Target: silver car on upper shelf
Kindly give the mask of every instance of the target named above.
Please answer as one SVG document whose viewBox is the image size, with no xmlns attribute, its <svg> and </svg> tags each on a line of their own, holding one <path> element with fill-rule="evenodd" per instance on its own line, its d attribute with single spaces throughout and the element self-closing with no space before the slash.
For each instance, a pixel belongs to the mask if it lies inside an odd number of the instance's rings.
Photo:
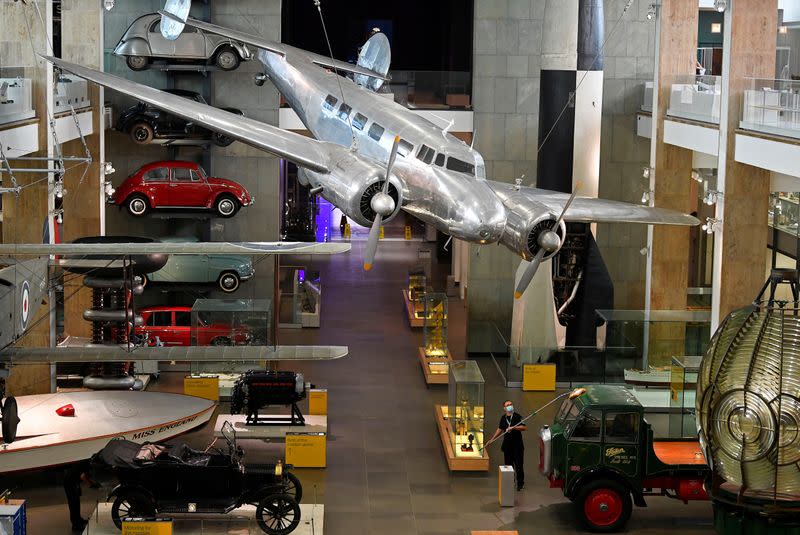
<svg viewBox="0 0 800 535">
<path fill-rule="evenodd" d="M 116 55 L 125 57 L 129 68 L 135 71 L 147 70 L 154 60 L 166 60 L 166 68 L 173 64 L 183 64 L 214 65 L 225 71 L 235 70 L 242 61 L 248 61 L 253 57 L 248 47 L 244 43 L 188 26 L 175 41 L 163 38 L 160 29 L 161 16 L 155 12 L 140 17 L 133 22 L 122 37 L 114 50 Z"/>
</svg>

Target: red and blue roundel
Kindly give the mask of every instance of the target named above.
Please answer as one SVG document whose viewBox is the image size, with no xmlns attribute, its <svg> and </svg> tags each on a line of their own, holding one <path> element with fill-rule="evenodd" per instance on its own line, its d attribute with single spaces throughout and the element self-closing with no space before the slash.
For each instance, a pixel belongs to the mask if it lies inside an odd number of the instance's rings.
<svg viewBox="0 0 800 535">
<path fill-rule="evenodd" d="M 21 326 L 24 331 L 27 327 L 30 310 L 30 289 L 28 281 L 24 281 L 22 285 L 21 298 Z"/>
</svg>

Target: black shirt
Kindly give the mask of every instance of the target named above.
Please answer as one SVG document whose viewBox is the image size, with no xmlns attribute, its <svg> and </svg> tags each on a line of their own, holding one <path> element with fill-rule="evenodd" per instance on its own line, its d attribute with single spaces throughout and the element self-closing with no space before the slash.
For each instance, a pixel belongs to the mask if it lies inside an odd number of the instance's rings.
<svg viewBox="0 0 800 535">
<path fill-rule="evenodd" d="M 504 452 L 509 449 L 524 449 L 522 435 L 521 431 L 514 429 L 509 432 L 504 434 L 501 448 Z M 523 418 L 518 413 L 514 412 L 512 416 L 502 415 L 498 427 L 498 428 L 504 431 L 510 427 L 520 424 Z"/>
</svg>

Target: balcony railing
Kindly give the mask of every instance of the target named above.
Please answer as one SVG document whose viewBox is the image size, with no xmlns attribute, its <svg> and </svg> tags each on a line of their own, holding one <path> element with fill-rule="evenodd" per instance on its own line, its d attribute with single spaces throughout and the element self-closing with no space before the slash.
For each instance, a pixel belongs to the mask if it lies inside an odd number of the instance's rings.
<svg viewBox="0 0 800 535">
<path fill-rule="evenodd" d="M 800 81 L 792 80 L 768 79 L 750 79 L 750 89 L 745 90 L 740 128 L 747 130 L 800 139 Z"/>
<path fill-rule="evenodd" d="M 670 105 L 667 114 L 669 116 L 719 125 L 720 119 L 721 93 L 721 81 L 719 76 L 697 76 L 682 76 L 676 77 L 671 86 Z"/>
</svg>

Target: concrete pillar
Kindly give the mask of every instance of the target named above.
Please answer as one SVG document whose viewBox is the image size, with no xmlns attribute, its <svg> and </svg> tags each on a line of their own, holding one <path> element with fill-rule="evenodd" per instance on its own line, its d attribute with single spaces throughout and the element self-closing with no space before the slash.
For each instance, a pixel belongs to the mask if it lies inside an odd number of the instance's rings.
<svg viewBox="0 0 800 535">
<path fill-rule="evenodd" d="M 715 234 L 712 315 L 712 332 L 728 313 L 751 302 L 764 282 L 763 256 L 768 234 L 768 217 L 770 182 L 769 171 L 736 162 L 734 157 L 735 147 L 735 135 L 741 115 L 744 92 L 751 84 L 750 78 L 774 79 L 778 21 L 778 0 L 729 0 L 725 18 L 725 42 L 723 62 L 723 91 L 725 95 L 721 112 L 718 188 L 723 194 L 716 207 L 716 219 L 722 220 L 722 229 Z"/>
</svg>

